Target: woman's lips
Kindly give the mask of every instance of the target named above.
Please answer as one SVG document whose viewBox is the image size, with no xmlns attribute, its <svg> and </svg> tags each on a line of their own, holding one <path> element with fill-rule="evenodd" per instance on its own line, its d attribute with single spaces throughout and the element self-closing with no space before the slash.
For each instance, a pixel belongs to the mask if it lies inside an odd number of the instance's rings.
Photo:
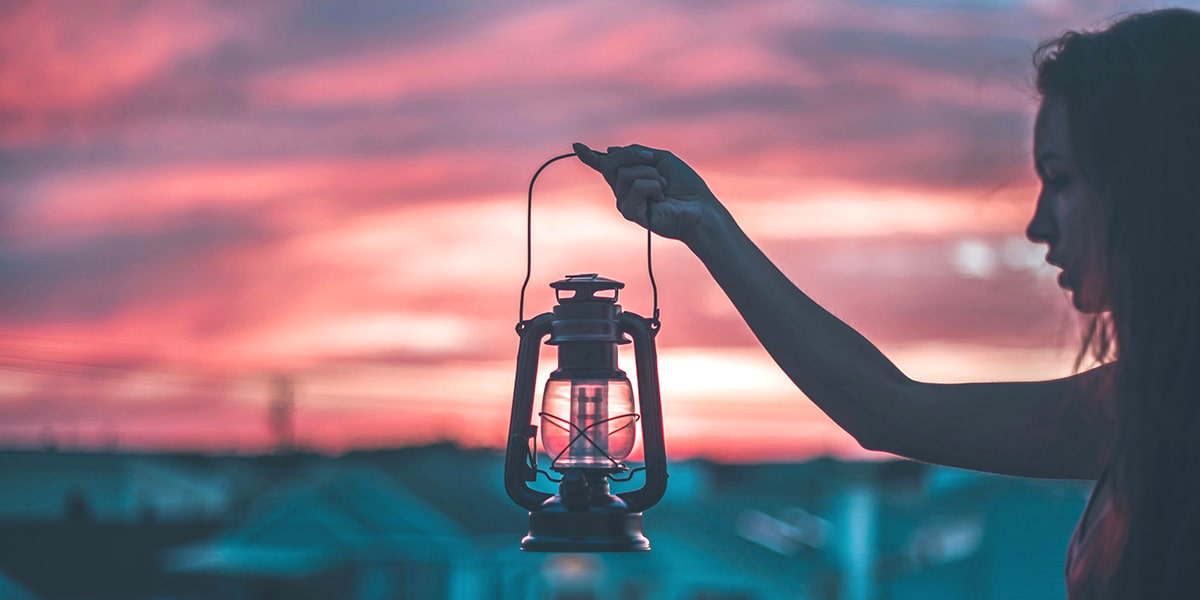
<svg viewBox="0 0 1200 600">
<path fill-rule="evenodd" d="M 1053 266 L 1057 267 L 1062 268 L 1060 262 L 1054 254 L 1054 250 L 1050 249 L 1047 253 L 1044 258 L 1045 262 Z"/>
<path fill-rule="evenodd" d="M 1068 274 L 1067 268 L 1059 262 L 1057 258 L 1048 253 L 1045 259 L 1048 264 L 1061 270 L 1057 278 L 1058 285 L 1065 289 L 1070 289 Z"/>
</svg>

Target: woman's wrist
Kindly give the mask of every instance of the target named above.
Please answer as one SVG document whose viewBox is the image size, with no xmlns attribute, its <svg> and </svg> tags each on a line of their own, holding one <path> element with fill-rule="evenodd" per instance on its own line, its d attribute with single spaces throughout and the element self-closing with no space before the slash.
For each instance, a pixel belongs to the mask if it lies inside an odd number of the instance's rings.
<svg viewBox="0 0 1200 600">
<path fill-rule="evenodd" d="M 689 236 L 683 240 L 690 250 L 703 260 L 711 252 L 729 240 L 731 234 L 737 231 L 738 227 L 731 214 L 718 202 L 715 201 L 698 212 L 697 218 Z"/>
</svg>

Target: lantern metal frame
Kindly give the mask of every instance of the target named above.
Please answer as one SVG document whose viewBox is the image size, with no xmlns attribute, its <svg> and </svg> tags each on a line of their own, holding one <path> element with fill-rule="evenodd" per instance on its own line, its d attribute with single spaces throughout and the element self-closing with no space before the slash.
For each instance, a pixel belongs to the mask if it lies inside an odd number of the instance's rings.
<svg viewBox="0 0 1200 600">
<path fill-rule="evenodd" d="M 550 467 L 563 474 L 557 495 L 532 489 L 527 483 L 537 481 L 536 451 L 537 427 L 531 423 L 538 381 L 537 373 L 542 343 L 570 325 L 559 319 L 557 332 L 555 313 L 547 312 L 522 322 L 517 329 L 520 341 L 505 463 L 505 490 L 514 502 L 529 511 L 529 534 L 522 540 L 521 549 L 526 551 L 591 552 L 648 551 L 650 543 L 642 533 L 642 513 L 657 503 L 666 492 L 667 470 L 655 337 L 659 329 L 657 320 L 621 310 L 613 296 L 615 333 L 633 343 L 637 373 L 636 403 L 640 413 L 644 462 L 645 481 L 639 489 L 613 494 L 609 492 L 608 482 L 614 472 L 624 471 L 624 465 L 615 465 L 611 468 Z M 557 282 L 552 287 L 575 278 L 598 276 L 588 274 Z"/>
</svg>

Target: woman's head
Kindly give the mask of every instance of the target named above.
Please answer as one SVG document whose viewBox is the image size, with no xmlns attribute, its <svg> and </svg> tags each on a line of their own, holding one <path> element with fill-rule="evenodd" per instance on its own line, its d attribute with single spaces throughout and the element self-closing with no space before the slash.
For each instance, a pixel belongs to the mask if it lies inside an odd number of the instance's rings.
<svg viewBox="0 0 1200 600">
<path fill-rule="evenodd" d="M 1200 117 L 1200 14 L 1178 8 L 1132 15 L 1099 32 L 1069 33 L 1041 45 L 1035 55 L 1038 89 L 1043 99 L 1035 133 L 1035 162 L 1044 184 L 1037 211 L 1028 231 L 1030 238 L 1050 245 L 1049 260 L 1064 268 L 1063 284 L 1075 294 L 1075 305 L 1086 312 L 1144 313 L 1141 309 L 1161 305 L 1163 292 L 1185 293 L 1188 308 L 1200 305 L 1200 271 L 1188 267 L 1200 258 Z"/>
<path fill-rule="evenodd" d="M 1065 34 L 1040 46 L 1035 56 L 1038 89 L 1044 101 L 1039 112 L 1036 153 L 1068 151 L 1064 169 L 1082 180 L 1056 189 L 1054 164 L 1037 163 L 1045 185 L 1028 234 L 1051 247 L 1049 258 L 1065 267 L 1064 281 L 1079 308 L 1094 314 L 1086 341 L 1098 358 L 1118 357 L 1116 381 L 1121 432 L 1115 466 L 1129 533 L 1112 583 L 1121 590 L 1116 597 L 1167 598 L 1200 586 L 1200 576 L 1193 572 L 1200 559 L 1200 13 L 1175 8 L 1127 16 L 1101 31 Z"/>
</svg>

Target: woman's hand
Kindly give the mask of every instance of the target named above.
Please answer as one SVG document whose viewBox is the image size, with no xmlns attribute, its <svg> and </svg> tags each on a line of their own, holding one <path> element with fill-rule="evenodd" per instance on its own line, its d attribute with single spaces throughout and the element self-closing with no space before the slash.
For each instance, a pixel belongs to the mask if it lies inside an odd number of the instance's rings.
<svg viewBox="0 0 1200 600">
<path fill-rule="evenodd" d="M 577 158 L 604 176 L 614 193 L 618 209 L 625 218 L 647 227 L 647 205 L 650 209 L 649 225 L 654 232 L 665 237 L 681 240 L 691 245 L 701 233 L 702 227 L 728 215 L 700 176 L 684 162 L 670 152 L 637 145 L 609 148 L 607 154 L 597 153 L 580 142 L 573 145 Z"/>
</svg>

